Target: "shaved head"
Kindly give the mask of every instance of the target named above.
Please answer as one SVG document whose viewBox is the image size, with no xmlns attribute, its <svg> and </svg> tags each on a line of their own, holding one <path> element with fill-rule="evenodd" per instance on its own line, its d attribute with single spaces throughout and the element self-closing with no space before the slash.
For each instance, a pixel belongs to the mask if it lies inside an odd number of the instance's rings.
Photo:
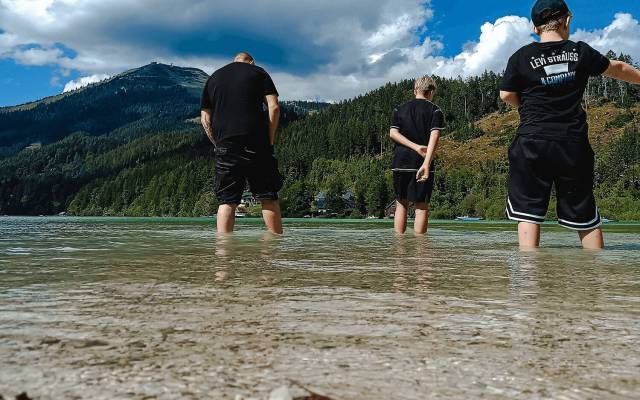
<svg viewBox="0 0 640 400">
<path fill-rule="evenodd" d="M 255 63 L 254 59 L 249 53 L 245 52 L 240 52 L 235 55 L 234 60 L 236 62 L 241 62 L 250 64 L 254 64 Z"/>
</svg>

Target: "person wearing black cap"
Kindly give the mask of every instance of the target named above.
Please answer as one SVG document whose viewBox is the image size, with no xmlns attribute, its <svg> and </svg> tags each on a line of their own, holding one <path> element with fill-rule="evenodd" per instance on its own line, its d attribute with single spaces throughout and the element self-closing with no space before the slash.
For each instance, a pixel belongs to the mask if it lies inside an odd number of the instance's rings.
<svg viewBox="0 0 640 400">
<path fill-rule="evenodd" d="M 511 219 L 519 222 L 519 242 L 522 249 L 537 248 L 540 242 L 540 225 L 544 220 L 549 204 L 551 189 L 555 184 L 558 222 L 564 227 L 578 231 L 583 247 L 587 249 L 602 249 L 604 245 L 600 217 L 593 192 L 594 174 L 594 155 L 588 139 L 588 127 L 586 113 L 582 106 L 583 95 L 590 77 L 602 75 L 640 85 L 640 71 L 621 61 L 610 60 L 584 42 L 572 42 L 569 37 L 572 14 L 564 0 L 538 0 L 532 8 L 532 20 L 535 33 L 540 36 L 540 42 L 534 42 L 521 48 L 510 58 L 500 86 L 500 95 L 503 101 L 519 109 L 520 123 L 517 134 L 509 150 L 510 173 L 508 183 L 507 215 Z"/>
</svg>

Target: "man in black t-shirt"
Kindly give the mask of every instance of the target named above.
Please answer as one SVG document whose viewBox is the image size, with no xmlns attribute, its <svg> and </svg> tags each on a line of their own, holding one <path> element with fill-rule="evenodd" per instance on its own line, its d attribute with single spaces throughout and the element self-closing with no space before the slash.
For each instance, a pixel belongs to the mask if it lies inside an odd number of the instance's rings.
<svg viewBox="0 0 640 400">
<path fill-rule="evenodd" d="M 593 194 L 594 172 L 594 154 L 589 143 L 587 117 L 582 105 L 583 94 L 590 77 L 604 75 L 636 84 L 640 83 L 640 72 L 622 61 L 611 61 L 585 43 L 569 41 L 571 14 L 564 0 L 538 0 L 531 11 L 534 30 L 541 40 L 524 46 L 510 58 L 500 88 L 501 99 L 520 110 L 520 124 L 517 134 L 509 150 L 510 174 L 508 184 L 507 215 L 511 219 L 519 222 L 519 241 L 522 249 L 539 247 L 541 225 L 547 212 L 552 185 L 556 190 L 558 223 L 563 226 L 578 231 L 584 249 L 602 249 L 604 245 L 601 229 L 601 220 Z"/>
<path fill-rule="evenodd" d="M 261 202 L 263 218 L 269 231 L 279 234 L 283 232 L 277 192 L 282 188 L 282 180 L 273 151 L 273 147 L 280 114 L 278 100 L 278 93 L 270 76 L 265 70 L 255 65 L 253 58 L 247 53 L 236 54 L 234 62 L 214 72 L 208 80 L 203 91 L 201 103 L 201 118 L 204 129 L 211 142 L 215 145 L 216 165 L 215 192 L 220 204 L 217 215 L 217 228 L 220 233 L 233 232 L 236 208 L 240 204 L 247 181 L 254 197 Z M 266 104 L 269 112 L 263 111 Z"/>
<path fill-rule="evenodd" d="M 425 76 L 416 80 L 414 88 L 415 99 L 395 109 L 393 113 L 390 136 L 395 143 L 394 155 L 392 163 L 394 189 L 396 200 L 396 209 L 394 219 L 394 227 L 397 234 L 406 232 L 408 207 L 410 202 L 414 203 L 416 210 L 414 229 L 415 233 L 424 235 L 427 231 L 428 225 L 429 205 L 434 185 L 434 177 L 435 169 L 433 161 L 441 131 L 445 129 L 445 121 L 443 113 L 439 107 L 432 102 L 436 88 L 435 83 L 431 77 Z"/>
</svg>

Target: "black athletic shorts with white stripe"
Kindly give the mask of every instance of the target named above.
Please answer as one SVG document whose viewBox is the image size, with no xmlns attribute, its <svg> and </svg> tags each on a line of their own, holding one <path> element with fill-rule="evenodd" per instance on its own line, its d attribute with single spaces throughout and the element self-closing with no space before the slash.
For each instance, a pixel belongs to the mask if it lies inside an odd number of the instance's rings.
<svg viewBox="0 0 640 400">
<path fill-rule="evenodd" d="M 509 150 L 510 173 L 508 183 L 507 216 L 512 220 L 537 224 L 544 222 L 549 203 L 552 186 L 555 184 L 557 200 L 557 214 L 559 224 L 567 228 L 577 230 L 591 230 L 601 226 L 601 219 L 597 208 L 593 191 L 594 179 L 594 154 L 587 138 L 570 141 L 552 140 L 544 138 L 521 135 L 515 138 Z"/>
</svg>

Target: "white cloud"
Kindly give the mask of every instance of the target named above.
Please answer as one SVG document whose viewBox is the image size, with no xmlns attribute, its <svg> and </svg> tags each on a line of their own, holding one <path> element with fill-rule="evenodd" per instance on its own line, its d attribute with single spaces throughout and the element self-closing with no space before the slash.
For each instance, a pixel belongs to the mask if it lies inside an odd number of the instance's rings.
<svg viewBox="0 0 640 400">
<path fill-rule="evenodd" d="M 505 68 L 509 57 L 519 48 L 532 41 L 531 24 L 527 18 L 515 16 L 506 16 L 499 19 L 494 23 L 487 22 L 482 25 L 479 41 L 475 43 L 469 43 L 463 51 L 452 60 L 447 60 L 436 68 L 437 73 L 447 76 L 468 76 L 479 75 L 486 71 L 500 72 Z"/>
<path fill-rule="evenodd" d="M 621 52 L 630 56 L 636 61 L 640 61 L 640 23 L 631 14 L 625 13 L 618 13 L 611 24 L 603 29 L 591 31 L 578 30 L 572 39 L 584 41 L 593 47 L 603 53 L 613 50 L 617 53 Z"/>
<path fill-rule="evenodd" d="M 107 79 L 111 76 L 102 74 L 93 75 L 79 78 L 80 79 L 70 81 L 64 86 L 63 93 L 81 88 L 93 83 L 99 82 L 106 79 Z"/>
<path fill-rule="evenodd" d="M 494 23 L 487 22 L 482 26 L 479 41 L 467 44 L 462 52 L 453 58 L 442 57 L 437 54 L 443 49 L 443 43 L 427 38 L 422 44 L 396 48 L 386 53 L 373 53 L 365 59 L 370 69 L 356 74 L 336 74 L 323 71 L 303 77 L 296 77 L 289 74 L 275 73 L 274 79 L 281 87 L 281 93 L 286 93 L 286 97 L 307 99 L 315 97 L 311 93 L 321 93 L 320 98 L 331 100 L 338 100 L 360 94 L 380 86 L 386 83 L 433 73 L 444 77 L 471 76 L 481 74 L 486 71 L 501 72 L 505 67 L 509 57 L 520 47 L 532 41 L 530 22 L 524 17 L 508 16 L 499 19 Z M 376 64 L 384 62 L 388 54 L 393 59 L 385 63 L 384 68 L 375 69 Z"/>
<path fill-rule="evenodd" d="M 5 57 L 11 53 L 14 48 L 18 45 L 19 41 L 16 35 L 5 33 L 0 33 L 0 57 Z"/>
<path fill-rule="evenodd" d="M 477 39 L 467 44 L 455 57 L 442 57 L 443 40 L 428 36 L 434 15 L 428 0 L 328 0 L 311 2 L 295 0 L 252 1 L 248 0 L 101 0 L 0 0 L 0 57 L 10 57 L 25 65 L 58 65 L 60 78 L 72 70 L 84 77 L 68 83 L 65 90 L 90 81 L 92 77 L 105 77 L 154 61 L 197 67 L 210 72 L 225 64 L 234 50 L 256 50 L 258 62 L 269 70 L 285 99 L 316 99 L 339 100 L 360 94 L 388 82 L 429 74 L 451 77 L 476 75 L 488 70 L 498 72 L 503 70 L 510 55 L 519 47 L 533 40 L 528 19 L 516 16 L 506 16 L 481 25 Z M 617 14 L 612 24 L 602 30 L 578 31 L 575 37 L 589 42 L 600 51 L 623 51 L 640 60 L 640 27 L 630 14 Z M 239 49 L 229 48 L 229 43 L 237 43 Z"/>
<path fill-rule="evenodd" d="M 60 63 L 63 56 L 63 54 L 61 50 L 57 48 L 43 49 L 45 48 L 29 48 L 27 49 L 17 49 L 12 53 L 12 57 L 17 63 L 25 65 L 36 65 L 36 66 Z"/>
</svg>

